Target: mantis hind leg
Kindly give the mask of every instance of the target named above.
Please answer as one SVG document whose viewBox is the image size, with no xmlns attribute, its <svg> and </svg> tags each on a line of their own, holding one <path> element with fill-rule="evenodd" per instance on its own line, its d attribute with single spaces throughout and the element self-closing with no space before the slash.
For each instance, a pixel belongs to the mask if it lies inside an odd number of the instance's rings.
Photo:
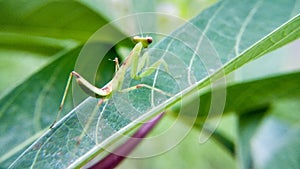
<svg viewBox="0 0 300 169">
<path fill-rule="evenodd" d="M 67 94 L 69 90 L 69 87 L 71 83 L 73 75 L 76 79 L 76 81 L 83 90 L 84 92 L 93 97 L 104 97 L 110 95 L 112 90 L 111 85 L 111 83 L 109 83 L 105 86 L 102 88 L 98 88 L 96 87 L 91 84 L 77 73 L 78 72 L 72 71 L 69 76 L 65 89 L 61 102 L 59 108 L 56 118 L 49 128 L 53 128 L 54 125 L 58 120 L 62 111 L 66 98 Z"/>
<path fill-rule="evenodd" d="M 79 137 L 78 135 L 77 141 L 77 145 L 79 145 L 83 137 L 87 134 L 88 130 L 89 129 L 96 114 L 102 104 L 104 103 L 105 99 L 101 98 L 101 100 L 100 98 L 97 104 L 94 108 L 89 118 L 88 119 L 88 120 L 83 128 L 83 130 L 81 134 L 80 135 Z M 100 116 L 97 118 L 101 119 L 103 112 L 100 112 Z M 96 133 L 95 135 L 96 139 L 97 140 L 98 140 L 97 135 Z M 95 141 L 97 142 L 99 141 Z"/>
<path fill-rule="evenodd" d="M 53 128 L 54 124 L 56 124 L 56 123 L 58 120 L 62 111 L 65 101 L 69 88 L 70 84 L 72 80 L 73 75 L 72 72 L 71 72 L 68 79 L 65 89 L 62 99 L 60 104 L 59 109 L 57 113 L 56 117 L 54 121 L 50 126 L 49 128 Z"/>
</svg>

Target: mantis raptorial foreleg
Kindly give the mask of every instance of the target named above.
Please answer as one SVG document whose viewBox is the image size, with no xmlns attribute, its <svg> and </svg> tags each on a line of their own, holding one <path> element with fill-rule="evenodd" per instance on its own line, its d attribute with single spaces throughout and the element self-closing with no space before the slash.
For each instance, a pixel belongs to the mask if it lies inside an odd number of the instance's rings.
<svg viewBox="0 0 300 169">
<path fill-rule="evenodd" d="M 115 63 L 115 73 L 118 71 L 120 66 L 119 67 L 119 62 L 117 57 L 113 60 Z"/>
<path fill-rule="evenodd" d="M 159 60 L 157 61 L 150 66 L 147 66 L 144 71 L 139 74 L 137 78 L 138 79 L 149 76 L 150 75 L 155 71 L 156 71 L 158 67 L 162 64 L 163 64 L 167 72 L 169 72 L 168 67 L 168 66 L 164 60 Z"/>
<path fill-rule="evenodd" d="M 95 97 L 100 98 L 97 105 L 92 113 L 92 117 L 97 110 L 105 100 L 109 98 L 113 93 L 117 91 L 122 92 L 127 92 L 139 88 L 144 87 L 163 94 L 168 96 L 172 95 L 168 93 L 154 87 L 144 84 L 139 84 L 135 86 L 130 87 L 126 89 L 122 89 L 122 86 L 124 79 L 125 74 L 130 67 L 131 69 L 131 78 L 139 79 L 143 77 L 149 76 L 151 74 L 162 64 L 163 64 L 167 70 L 168 68 L 167 64 L 162 60 L 157 61 L 149 67 L 146 67 L 144 71 L 140 73 L 140 72 L 149 61 L 149 56 L 150 55 L 146 54 L 140 58 L 142 49 L 147 47 L 152 41 L 151 37 L 140 38 L 142 37 L 134 37 L 134 39 L 137 43 L 133 49 L 123 63 L 119 66 L 118 58 L 114 59 L 115 63 L 116 63 L 115 74 L 111 81 L 107 83 L 104 87 L 98 88 L 91 84 L 81 76 L 81 75 L 74 71 L 71 72 L 68 80 L 62 100 L 59 109 L 56 119 L 50 127 L 51 129 L 57 120 L 58 120 L 63 107 L 70 84 L 73 76 L 75 77 L 77 82 L 84 92 L 91 96 Z M 87 131 L 91 122 L 89 120 L 84 128 L 84 131 Z M 83 134 L 79 138 L 79 143 L 83 135 Z"/>
</svg>

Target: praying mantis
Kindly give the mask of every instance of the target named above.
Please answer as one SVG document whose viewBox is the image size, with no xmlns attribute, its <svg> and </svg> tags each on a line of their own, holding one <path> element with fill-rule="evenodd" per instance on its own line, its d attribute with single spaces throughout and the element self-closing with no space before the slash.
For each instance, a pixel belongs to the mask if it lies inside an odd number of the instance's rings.
<svg viewBox="0 0 300 169">
<path fill-rule="evenodd" d="M 134 36 L 133 40 L 136 44 L 130 53 L 126 58 L 124 62 L 120 66 L 117 58 L 114 59 L 116 66 L 115 70 L 115 74 L 111 81 L 110 81 L 105 85 L 101 88 L 99 88 L 91 84 L 86 80 L 78 73 L 74 71 L 71 72 L 68 79 L 62 99 L 59 108 L 56 119 L 49 128 L 53 128 L 54 125 L 59 118 L 63 108 L 69 87 L 74 76 L 76 81 L 83 91 L 87 94 L 93 97 L 100 98 L 97 104 L 97 108 L 107 99 L 108 99 L 112 96 L 114 92 L 127 92 L 143 87 L 150 89 L 163 94 L 171 97 L 172 95 L 168 93 L 149 85 L 145 84 L 139 84 L 122 90 L 123 80 L 124 82 L 125 73 L 131 68 L 130 74 L 131 78 L 138 79 L 151 75 L 162 63 L 167 70 L 168 68 L 167 64 L 163 60 L 159 60 L 152 64 L 149 68 L 144 66 L 149 63 L 149 57 L 148 53 L 144 53 L 141 57 L 141 52 L 143 48 L 147 48 L 152 42 L 152 37 L 144 37 Z M 141 71 L 145 67 L 145 70 L 141 72 Z"/>
</svg>

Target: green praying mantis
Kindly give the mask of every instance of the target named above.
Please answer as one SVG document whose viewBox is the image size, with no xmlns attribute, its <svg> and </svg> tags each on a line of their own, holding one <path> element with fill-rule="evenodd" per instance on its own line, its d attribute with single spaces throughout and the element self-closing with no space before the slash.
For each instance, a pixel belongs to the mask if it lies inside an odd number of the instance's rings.
<svg viewBox="0 0 300 169">
<path fill-rule="evenodd" d="M 130 53 L 126 58 L 124 62 L 120 66 L 117 58 L 114 59 L 116 65 L 115 70 L 115 74 L 111 81 L 109 82 L 101 88 L 99 88 L 91 84 L 81 76 L 81 75 L 74 71 L 71 72 L 69 76 L 63 96 L 61 102 L 57 116 L 55 120 L 49 128 L 53 128 L 54 125 L 59 118 L 63 108 L 69 87 L 74 76 L 76 81 L 85 93 L 93 97 L 100 98 L 97 104 L 98 109 L 102 103 L 107 99 L 108 99 L 112 96 L 114 92 L 127 92 L 143 87 L 150 89 L 168 96 L 172 96 L 172 95 L 159 89 L 149 85 L 145 84 L 139 84 L 122 90 L 123 80 L 124 82 L 125 73 L 131 68 L 130 74 L 131 78 L 138 79 L 151 75 L 162 63 L 167 70 L 168 68 L 167 64 L 163 60 L 159 60 L 154 63 L 150 66 L 145 66 L 149 61 L 149 57 L 148 53 L 144 53 L 144 55 L 140 55 L 143 48 L 147 48 L 152 42 L 152 37 L 144 37 L 134 36 L 133 40 L 136 44 Z M 142 68 L 146 69 L 141 72 Z M 84 128 L 88 128 L 88 125 Z"/>
</svg>

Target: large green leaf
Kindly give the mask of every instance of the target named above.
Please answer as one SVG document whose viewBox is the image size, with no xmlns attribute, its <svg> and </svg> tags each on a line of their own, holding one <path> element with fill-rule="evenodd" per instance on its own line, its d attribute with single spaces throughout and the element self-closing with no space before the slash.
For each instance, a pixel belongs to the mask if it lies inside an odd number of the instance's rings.
<svg viewBox="0 0 300 169">
<path fill-rule="evenodd" d="M 162 57 L 168 63 L 170 72 L 166 73 L 163 67 L 152 75 L 142 80 L 143 83 L 149 83 L 151 86 L 155 80 L 155 85 L 163 90 L 174 94 L 180 92 L 179 88 L 184 89 L 189 88 L 182 93 L 184 96 L 197 91 L 199 86 L 204 86 L 208 84 L 202 79 L 208 79 L 208 75 L 223 67 L 219 64 L 212 64 L 212 69 L 209 73 L 204 64 L 197 55 L 198 49 L 205 49 L 209 51 L 200 50 L 200 57 L 207 57 L 217 54 L 212 48 L 213 45 L 220 57 L 221 63 L 226 64 L 225 69 L 227 73 L 239 67 L 247 62 L 281 46 L 299 37 L 299 17 L 297 16 L 287 23 L 285 23 L 299 12 L 297 8 L 294 8 L 296 1 L 289 1 L 285 2 L 275 1 L 241 1 L 237 2 L 228 0 L 220 2 L 193 19 L 191 23 L 204 32 L 206 39 L 201 32 L 195 31 L 194 27 L 189 24 L 184 25 L 176 31 L 169 37 L 164 39 L 155 45 L 149 51 L 154 60 Z M 104 151 L 100 148 L 112 142 L 117 138 L 114 134 L 121 129 L 126 132 L 137 124 L 129 123 L 144 113 L 143 119 L 152 116 L 163 110 L 165 106 L 169 107 L 181 98 L 177 95 L 167 102 L 162 103 L 167 97 L 160 95 L 152 96 L 151 91 L 142 89 L 125 94 L 125 98 L 129 95 L 130 100 L 126 102 L 121 102 L 124 95 L 116 93 L 108 103 L 102 106 L 100 110 L 105 110 L 101 119 L 95 119 L 87 132 L 88 136 L 84 137 L 79 145 L 77 145 L 77 138 L 82 132 L 82 128 L 88 118 L 96 103 L 95 99 L 89 98 L 83 102 L 69 114 L 58 123 L 54 129 L 48 131 L 17 160 L 15 162 L 13 167 L 62 167 L 82 165 L 98 153 Z M 134 81 L 130 81 L 129 85 L 140 82 Z M 193 80 L 188 79 L 192 73 Z M 154 102 L 147 98 L 155 98 Z M 182 40 L 172 39 L 173 36 Z M 212 45 L 211 47 L 208 42 L 209 39 Z M 106 140 L 101 144 L 96 144 Z M 200 47 L 196 45 L 201 43 Z"/>
</svg>

